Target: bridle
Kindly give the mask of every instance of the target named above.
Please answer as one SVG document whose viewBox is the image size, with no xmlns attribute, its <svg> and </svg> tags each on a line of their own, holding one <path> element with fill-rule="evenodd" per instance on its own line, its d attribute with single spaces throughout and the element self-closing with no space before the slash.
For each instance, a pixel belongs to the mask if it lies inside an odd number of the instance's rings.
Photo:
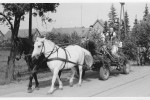
<svg viewBox="0 0 150 100">
<path fill-rule="evenodd" d="M 57 47 L 55 44 L 53 49 L 52 49 L 52 51 L 49 51 L 45 53 L 45 45 L 44 45 L 44 42 L 42 42 L 42 48 L 40 53 L 40 56 L 41 54 L 45 54 L 46 55 L 46 54 L 50 54 L 46 57 L 48 59 L 52 54 L 59 51 L 58 51 L 60 47 Z M 57 54 L 59 54 L 57 53 Z M 56 49 L 55 48 L 56 48 Z M 43 50 L 44 49 L 44 50 Z M 42 51 L 43 51 L 43 52 Z"/>
<path fill-rule="evenodd" d="M 54 48 L 52 49 L 53 50 L 45 53 L 45 45 L 44 45 L 44 42 L 42 42 L 42 49 L 41 49 L 41 53 L 40 54 L 42 54 L 42 52 L 44 48 L 44 51 L 43 54 L 46 54 L 49 53 L 49 55 L 45 58 L 47 61 L 54 61 L 54 60 L 59 60 L 64 62 L 64 67 L 62 69 L 64 69 L 64 68 L 67 62 L 77 65 L 81 65 L 68 60 L 68 55 L 67 55 L 67 52 L 68 52 L 68 54 L 70 53 L 66 49 L 62 48 L 64 51 L 66 56 L 66 59 L 58 57 L 58 51 L 60 49 L 60 47 L 58 47 L 56 45 L 54 45 Z M 54 57 L 54 58 L 49 58 L 54 53 L 57 52 L 57 57 Z M 70 57 L 72 57 L 69 55 Z M 56 49 L 55 49 L 56 48 Z M 83 65 L 82 66 L 83 66 Z"/>
</svg>

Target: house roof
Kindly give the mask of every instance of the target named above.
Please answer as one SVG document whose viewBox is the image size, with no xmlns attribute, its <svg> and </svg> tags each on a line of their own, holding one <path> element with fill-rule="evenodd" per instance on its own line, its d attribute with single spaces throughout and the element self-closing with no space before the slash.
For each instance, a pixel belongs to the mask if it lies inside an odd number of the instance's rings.
<svg viewBox="0 0 150 100">
<path fill-rule="evenodd" d="M 29 30 L 27 29 L 20 29 L 18 33 L 18 37 L 28 37 L 29 33 L 28 35 L 29 31 L 28 33 Z M 9 39 L 10 39 L 12 34 L 11 31 L 8 31 L 5 35 L 6 38 Z M 34 35 L 37 31 L 40 35 L 40 32 L 37 30 L 39 29 L 34 28 L 36 29 L 32 29 L 32 35 Z"/>
<path fill-rule="evenodd" d="M 80 36 L 82 36 L 88 32 L 89 28 L 79 27 L 75 27 L 71 28 L 53 28 L 51 32 L 57 33 L 68 34 L 70 35 L 75 32 Z"/>
<path fill-rule="evenodd" d="M 103 28 L 104 26 L 104 22 L 101 20 L 97 19 L 93 25 L 93 26 L 97 23 L 99 23 Z"/>
<path fill-rule="evenodd" d="M 89 30 L 89 28 L 79 27 L 74 27 L 70 28 L 53 28 L 51 32 L 55 33 L 68 34 L 70 35 L 75 32 L 80 36 L 81 36 L 81 37 L 86 35 Z M 99 23 L 103 28 L 104 26 L 104 22 L 101 20 L 97 19 L 93 25 L 93 26 L 97 23 Z"/>
</svg>

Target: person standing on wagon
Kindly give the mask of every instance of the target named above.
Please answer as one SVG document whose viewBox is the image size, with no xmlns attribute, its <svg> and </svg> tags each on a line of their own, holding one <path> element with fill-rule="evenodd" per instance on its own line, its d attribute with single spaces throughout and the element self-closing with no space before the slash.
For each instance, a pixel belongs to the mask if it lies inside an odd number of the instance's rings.
<svg viewBox="0 0 150 100">
<path fill-rule="evenodd" d="M 117 39 L 116 35 L 117 36 L 113 28 L 111 27 L 109 31 L 109 35 L 108 33 L 109 37 L 108 40 L 109 38 L 108 42 L 109 40 L 108 45 L 108 47 L 112 56 L 114 55 L 116 58 L 117 54 L 116 56 L 117 51 L 115 50 L 113 49 L 115 49 L 114 46 L 115 44 L 116 46 L 115 42 L 116 44 L 116 37 Z"/>
<path fill-rule="evenodd" d="M 113 28 L 110 28 L 109 37 L 109 39 L 112 45 L 114 45 L 114 43 L 116 40 L 116 36 L 117 36 Z"/>
<path fill-rule="evenodd" d="M 117 36 L 113 29 L 114 28 L 110 28 L 110 37 L 111 47 L 111 51 L 112 55 L 118 58 L 119 58 L 118 52 L 119 46 L 121 49 L 122 45 L 122 41 L 121 43 L 117 38 Z"/>
<path fill-rule="evenodd" d="M 93 32 L 93 27 L 94 26 L 90 25 L 89 30 L 87 33 L 86 38 L 86 40 L 91 40 Z"/>
</svg>

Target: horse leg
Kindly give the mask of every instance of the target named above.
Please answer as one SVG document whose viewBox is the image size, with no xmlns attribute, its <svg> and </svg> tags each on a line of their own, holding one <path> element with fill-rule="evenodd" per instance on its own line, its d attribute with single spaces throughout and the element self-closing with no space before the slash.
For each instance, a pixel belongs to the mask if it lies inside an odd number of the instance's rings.
<svg viewBox="0 0 150 100">
<path fill-rule="evenodd" d="M 29 82 L 28 89 L 28 93 L 31 93 L 32 91 L 32 81 L 34 74 L 33 76 L 33 72 L 29 77 Z M 25 57 L 25 60 L 28 66 L 28 71 L 31 72 L 32 67 L 31 69 L 32 64 L 31 66 L 31 62 L 29 58 L 30 57 Z"/>
<path fill-rule="evenodd" d="M 58 76 L 60 80 L 62 79 L 60 79 L 62 70 L 61 69 L 58 73 Z M 56 81 L 55 85 L 59 85 L 60 84 Z"/>
<path fill-rule="evenodd" d="M 58 74 L 60 80 L 62 70 L 60 70 Z"/>
<path fill-rule="evenodd" d="M 73 81 L 76 69 L 75 68 L 74 66 L 72 69 L 71 67 L 71 73 L 72 71 L 71 77 L 69 83 L 70 83 L 70 87 L 74 86 L 73 85 Z"/>
<path fill-rule="evenodd" d="M 81 65 L 79 65 L 79 75 L 80 73 L 78 85 L 81 86 L 82 80 L 82 70 L 83 70 Z"/>
<path fill-rule="evenodd" d="M 61 79 L 60 81 L 60 76 L 57 75 L 57 79 L 59 83 L 59 89 L 63 90 L 63 85 Z"/>
<path fill-rule="evenodd" d="M 38 90 L 39 90 L 39 83 L 37 77 L 37 73 L 35 72 L 34 71 L 33 76 L 35 80 L 35 89 Z"/>
<path fill-rule="evenodd" d="M 58 69 L 54 69 L 53 72 L 52 82 L 51 87 L 48 92 L 48 95 L 50 93 L 51 95 L 54 91 L 54 86 L 56 79 L 58 75 L 59 70 Z"/>
<path fill-rule="evenodd" d="M 28 89 L 28 93 L 31 93 L 32 91 L 32 84 L 33 74 L 29 76 L 29 82 Z"/>
</svg>

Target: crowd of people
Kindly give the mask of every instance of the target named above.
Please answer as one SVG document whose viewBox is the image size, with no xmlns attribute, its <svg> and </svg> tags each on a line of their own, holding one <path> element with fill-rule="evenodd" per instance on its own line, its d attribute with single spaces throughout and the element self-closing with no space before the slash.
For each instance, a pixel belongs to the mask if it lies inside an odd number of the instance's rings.
<svg viewBox="0 0 150 100">
<path fill-rule="evenodd" d="M 109 51 L 109 53 L 111 56 L 116 58 L 117 57 L 118 58 L 119 57 L 118 53 L 118 49 L 122 47 L 122 42 L 120 42 L 116 33 L 114 29 L 114 28 L 111 27 L 109 30 L 110 31 L 104 32 L 103 32 L 99 29 L 95 30 L 94 28 L 93 30 L 93 26 L 90 26 L 89 31 L 87 34 L 86 39 L 87 40 L 93 40 L 91 41 L 95 40 L 93 38 L 93 34 L 96 34 L 94 33 L 98 34 L 98 37 L 97 37 L 101 42 L 103 45 L 102 46 Z"/>
</svg>

